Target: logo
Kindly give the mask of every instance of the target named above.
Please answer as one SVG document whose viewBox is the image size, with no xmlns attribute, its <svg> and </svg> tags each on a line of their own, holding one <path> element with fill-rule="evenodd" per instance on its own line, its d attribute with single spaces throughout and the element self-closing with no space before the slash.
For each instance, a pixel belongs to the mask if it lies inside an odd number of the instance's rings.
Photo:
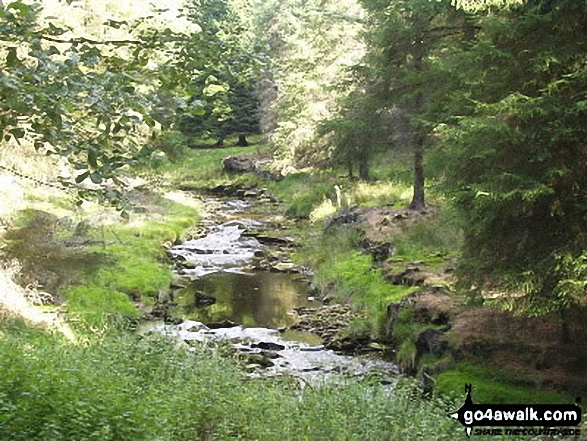
<svg viewBox="0 0 587 441">
<path fill-rule="evenodd" d="M 580 429 L 560 429 L 564 427 L 577 427 L 581 421 L 582 412 L 579 406 L 580 399 L 575 400 L 577 404 L 475 404 L 471 398 L 472 386 L 468 383 L 465 387 L 466 397 L 465 402 L 458 411 L 448 415 L 452 418 L 457 420 L 465 427 L 468 438 L 473 434 L 480 435 L 500 435 L 533 436 L 549 435 L 570 436 L 580 435 Z M 494 426 L 508 427 L 508 429 L 476 429 L 472 432 L 475 427 L 496 427 Z M 540 429 L 525 429 L 525 427 L 540 427 Z M 516 429 L 510 429 L 509 427 L 516 427 Z"/>
</svg>

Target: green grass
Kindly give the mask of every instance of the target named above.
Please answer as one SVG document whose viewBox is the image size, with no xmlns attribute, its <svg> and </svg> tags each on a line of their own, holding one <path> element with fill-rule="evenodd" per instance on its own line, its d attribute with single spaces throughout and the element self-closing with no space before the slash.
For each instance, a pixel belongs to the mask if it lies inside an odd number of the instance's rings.
<svg viewBox="0 0 587 441">
<path fill-rule="evenodd" d="M 462 362 L 454 365 L 448 370 L 436 376 L 435 391 L 440 394 L 451 397 L 464 396 L 464 384 L 473 384 L 473 400 L 477 403 L 499 404 L 504 403 L 524 404 L 547 403 L 564 403 L 569 404 L 574 402 L 574 397 L 568 396 L 562 393 L 547 391 L 538 391 L 527 379 L 521 378 L 512 373 L 498 370 L 480 365 Z"/>
<path fill-rule="evenodd" d="M 222 159 L 228 156 L 244 154 L 264 154 L 269 152 L 269 145 L 260 143 L 260 136 L 255 136 L 250 138 L 251 145 L 244 147 L 230 147 L 236 141 L 228 138 L 225 148 L 207 148 L 189 149 L 185 147 L 180 149 L 179 153 L 166 160 L 162 160 L 157 163 L 151 163 L 151 167 L 144 168 L 141 173 L 146 175 L 159 174 L 166 175 L 169 180 L 176 185 L 197 190 L 213 186 L 222 183 L 242 181 L 246 183 L 252 183 L 260 181 L 252 175 L 231 175 L 224 172 L 222 166 Z"/>
<path fill-rule="evenodd" d="M 5 323 L 0 329 L 0 439 L 21 440 L 202 440 L 384 440 L 427 439 L 450 440 L 462 436 L 462 428 L 446 415 L 456 404 L 437 399 L 429 401 L 418 398 L 418 392 L 401 383 L 390 396 L 375 383 L 355 381 L 322 387 L 309 387 L 301 391 L 297 382 L 290 379 L 249 379 L 232 360 L 200 347 L 191 355 L 163 337 L 124 335 L 108 335 L 101 340 L 75 345 L 56 336 L 40 333 L 12 323 Z"/>
<path fill-rule="evenodd" d="M 114 326 L 127 327 L 132 320 L 138 319 L 140 315 L 139 312 L 130 301 L 127 294 L 113 290 L 114 289 L 88 284 L 69 287 L 66 292 L 69 313 L 79 318 L 85 326 L 89 326 L 95 328 L 99 328 L 105 325 Z"/>
<path fill-rule="evenodd" d="M 298 218 L 309 218 L 311 213 L 327 198 L 336 201 L 336 195 L 334 187 L 338 182 L 330 173 L 316 173 L 298 173 L 289 175 L 279 182 L 271 183 L 269 187 L 286 205 L 286 214 L 291 217 Z"/>
<path fill-rule="evenodd" d="M 314 269 L 316 273 L 313 282 L 319 290 L 334 292 L 337 300 L 343 302 L 350 302 L 366 310 L 371 322 L 371 328 L 380 334 L 382 329 L 383 316 L 388 304 L 399 301 L 418 288 L 390 284 L 384 279 L 380 269 L 374 268 L 371 256 L 356 250 L 359 233 L 356 229 L 349 227 L 342 227 L 331 231 L 323 235 L 319 232 L 316 237 L 308 233 L 302 248 L 294 257 L 298 261 Z"/>
<path fill-rule="evenodd" d="M 170 263 L 166 260 L 162 243 L 175 241 L 191 226 L 198 222 L 196 209 L 160 198 L 156 202 L 166 213 L 163 218 L 144 216 L 139 221 L 130 223 L 121 222 L 104 229 L 104 238 L 115 243 L 104 246 L 98 245 L 90 247 L 88 251 L 101 258 L 102 264 L 91 272 L 82 273 L 78 282 L 63 289 L 63 294 L 67 302 L 70 313 L 79 318 L 85 323 L 93 326 L 102 319 L 112 323 L 130 323 L 138 317 L 138 312 L 132 301 L 139 301 L 148 304 L 153 302 L 153 297 L 161 290 L 168 290 L 172 277 Z M 101 237 L 101 230 L 93 230 L 96 236 Z"/>
</svg>

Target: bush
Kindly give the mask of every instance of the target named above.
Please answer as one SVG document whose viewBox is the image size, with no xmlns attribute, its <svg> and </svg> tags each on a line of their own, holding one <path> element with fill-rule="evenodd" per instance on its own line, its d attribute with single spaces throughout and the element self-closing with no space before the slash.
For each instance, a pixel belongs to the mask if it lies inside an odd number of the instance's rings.
<svg viewBox="0 0 587 441">
<path fill-rule="evenodd" d="M 170 162 L 175 163 L 185 155 L 189 151 L 187 143 L 187 139 L 181 132 L 173 131 L 168 131 L 162 133 L 159 139 L 154 143 L 154 148 L 158 151 L 165 153 Z"/>
</svg>

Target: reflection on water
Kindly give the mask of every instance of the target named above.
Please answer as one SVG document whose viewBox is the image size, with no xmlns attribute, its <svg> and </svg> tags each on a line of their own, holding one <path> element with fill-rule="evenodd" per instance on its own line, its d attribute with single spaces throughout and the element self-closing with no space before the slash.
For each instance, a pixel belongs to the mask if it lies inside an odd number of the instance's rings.
<svg viewBox="0 0 587 441">
<path fill-rule="evenodd" d="M 258 272 L 250 274 L 242 274 L 221 272 L 204 276 L 191 282 L 188 287 L 180 292 L 178 298 L 179 310 L 184 318 L 207 323 L 229 320 L 247 327 L 262 327 L 275 328 L 295 324 L 295 317 L 291 312 L 295 307 L 312 305 L 307 299 L 308 285 L 289 274 L 265 272 Z M 204 307 L 195 307 L 195 295 L 197 291 L 216 297 L 216 304 Z"/>
<path fill-rule="evenodd" d="M 322 345 L 323 341 L 322 341 L 321 337 L 316 334 L 306 331 L 300 331 L 287 329 L 284 333 L 281 334 L 282 339 L 286 341 L 291 341 L 304 343 L 310 346 L 317 346 Z"/>
</svg>

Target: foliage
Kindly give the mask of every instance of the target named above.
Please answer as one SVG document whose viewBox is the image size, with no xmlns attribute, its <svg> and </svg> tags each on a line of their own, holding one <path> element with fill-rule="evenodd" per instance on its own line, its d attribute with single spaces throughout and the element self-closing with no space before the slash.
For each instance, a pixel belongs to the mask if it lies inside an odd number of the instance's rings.
<svg viewBox="0 0 587 441">
<path fill-rule="evenodd" d="M 181 132 L 175 131 L 164 131 L 161 135 L 155 142 L 153 146 L 155 150 L 163 152 L 169 161 L 173 163 L 179 162 L 187 153 L 187 146 L 188 140 Z M 152 160 L 154 159 L 155 163 L 152 162 L 151 165 L 156 167 L 161 163 L 157 163 L 157 157 L 153 158 L 153 155 Z"/>
<path fill-rule="evenodd" d="M 67 308 L 70 318 L 74 320 L 79 320 L 78 329 L 93 330 L 101 329 L 105 327 L 110 327 L 127 328 L 140 317 L 140 312 L 131 302 L 128 295 L 108 287 L 85 284 L 70 287 L 66 290 L 64 295 L 67 302 Z"/>
<path fill-rule="evenodd" d="M 30 142 L 40 153 L 65 157 L 76 171 L 75 182 L 63 180 L 61 185 L 74 188 L 82 198 L 97 197 L 116 206 L 125 217 L 128 204 L 121 191 L 124 187 L 123 171 L 149 156 L 150 150 L 146 144 L 150 131 L 157 123 L 166 124 L 165 108 L 177 108 L 177 100 L 165 100 L 161 90 L 167 83 L 176 88 L 189 81 L 189 73 L 177 68 L 186 64 L 185 55 L 180 49 L 188 38 L 185 34 L 141 25 L 149 22 L 149 16 L 135 22 L 111 20 L 99 25 L 101 35 L 107 35 L 106 29 L 126 30 L 124 38 L 100 39 L 77 34 L 81 29 L 73 30 L 54 17 L 42 17 L 39 5 L 29 5 L 19 0 L 0 6 L 0 49 L 2 54 L 0 82 L 0 133 L 4 139 Z M 160 82 L 160 77 L 169 80 Z"/>
<path fill-rule="evenodd" d="M 253 39 L 251 35 L 252 30 L 247 28 L 247 14 L 249 10 L 243 3 L 235 0 L 205 0 L 188 3 L 190 19 L 200 24 L 202 32 L 194 37 L 184 49 L 196 61 L 189 66 L 194 72 L 194 77 L 188 88 L 190 95 L 185 108 L 181 109 L 178 121 L 178 127 L 184 134 L 201 138 L 214 138 L 220 147 L 226 137 L 235 134 L 243 136 L 259 132 L 259 107 L 256 95 L 256 84 L 259 70 L 266 61 L 265 47 Z"/>
<path fill-rule="evenodd" d="M 271 189 L 275 192 L 278 197 L 285 201 L 287 207 L 285 214 L 291 217 L 298 218 L 308 218 L 313 211 L 327 198 L 331 200 L 335 200 L 335 192 L 333 183 L 329 182 L 328 175 L 319 173 L 295 173 L 287 176 L 283 179 L 270 185 Z"/>
<path fill-rule="evenodd" d="M 364 51 L 364 45 L 359 36 L 364 23 L 364 11 L 356 0 L 335 1 L 331 0 L 314 0 L 303 2 L 292 0 L 273 0 L 258 3 L 255 24 L 258 39 L 269 45 L 269 63 L 264 72 L 261 98 L 262 128 L 272 134 L 271 139 L 275 146 L 279 160 L 278 165 L 287 171 L 294 167 L 312 167 L 329 159 L 329 152 L 323 141 L 317 140 L 317 131 L 320 121 L 327 119 L 338 111 L 337 97 L 345 96 L 352 88 L 352 76 L 347 69 L 359 61 Z"/>
<path fill-rule="evenodd" d="M 181 440 L 186 439 L 251 439 L 263 440 L 286 439 L 379 439 L 400 440 L 417 434 L 420 439 L 454 439 L 462 429 L 446 415 L 453 405 L 440 400 L 426 401 L 415 398 L 417 393 L 410 386 L 400 384 L 393 389 L 393 398 L 378 385 L 352 383 L 299 390 L 291 381 L 248 379 L 230 361 L 197 346 L 191 355 L 165 338 L 155 336 L 111 335 L 99 341 L 74 345 L 55 336 L 40 333 L 12 324 L 3 324 L 0 342 L 0 408 L 0 437 L 17 441 L 29 439 L 92 439 L 100 440 L 135 439 Z"/>
<path fill-rule="evenodd" d="M 570 268 L 578 266 L 587 244 L 584 226 L 587 221 L 585 126 L 585 60 L 587 49 L 583 43 L 586 26 L 584 5 L 574 2 L 557 1 L 532 3 L 525 7 L 477 19 L 480 30 L 469 46 L 457 49 L 440 64 L 447 76 L 457 80 L 459 85 L 449 100 L 453 120 L 437 129 L 442 148 L 439 159 L 444 163 L 445 186 L 464 220 L 465 238 L 462 272 L 470 282 L 489 281 L 496 276 L 508 281 L 510 286 L 531 293 L 521 305 L 535 313 L 560 309 L 577 302 L 586 293 L 575 285 L 571 291 L 565 281 Z M 551 35 L 544 40 L 540 35 Z"/>
</svg>

